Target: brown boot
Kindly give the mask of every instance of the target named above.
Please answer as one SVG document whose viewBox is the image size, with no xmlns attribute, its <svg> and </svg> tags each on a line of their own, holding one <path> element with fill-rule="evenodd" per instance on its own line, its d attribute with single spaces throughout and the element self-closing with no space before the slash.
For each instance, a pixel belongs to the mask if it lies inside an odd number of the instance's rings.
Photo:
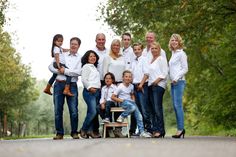
<svg viewBox="0 0 236 157">
<path fill-rule="evenodd" d="M 51 85 L 49 84 L 48 83 L 45 89 L 44 88 L 44 93 L 51 95 L 52 95 L 51 90 L 50 92 Z"/>
<path fill-rule="evenodd" d="M 70 85 L 65 85 L 65 90 L 64 88 L 63 94 L 69 96 L 75 96 L 71 93 L 70 89 Z"/>
</svg>

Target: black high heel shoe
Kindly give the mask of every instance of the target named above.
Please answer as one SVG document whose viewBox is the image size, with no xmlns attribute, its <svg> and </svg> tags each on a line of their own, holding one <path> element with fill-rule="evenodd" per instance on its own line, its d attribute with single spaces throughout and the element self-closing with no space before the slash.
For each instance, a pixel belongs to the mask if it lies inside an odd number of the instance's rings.
<svg viewBox="0 0 236 157">
<path fill-rule="evenodd" d="M 185 133 L 185 129 L 183 129 L 181 133 L 177 135 L 172 135 L 172 138 L 181 138 L 181 135 L 184 139 Z"/>
<path fill-rule="evenodd" d="M 160 133 L 156 132 L 152 134 L 154 135 L 151 137 L 156 138 L 164 138 L 165 137 L 165 133 Z"/>
</svg>

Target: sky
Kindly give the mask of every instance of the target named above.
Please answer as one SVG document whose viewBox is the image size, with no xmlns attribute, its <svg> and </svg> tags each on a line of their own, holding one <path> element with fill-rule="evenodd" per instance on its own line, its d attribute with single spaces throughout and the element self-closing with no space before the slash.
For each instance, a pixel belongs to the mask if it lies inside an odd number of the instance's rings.
<svg viewBox="0 0 236 157">
<path fill-rule="evenodd" d="M 6 13 L 6 17 L 10 19 L 5 26 L 5 30 L 10 33 L 12 37 L 13 45 L 21 55 L 22 59 L 22 63 L 31 66 L 32 76 L 37 78 L 39 80 L 43 79 L 48 80 L 51 76 L 48 66 L 52 61 L 50 54 L 53 36 L 56 34 L 62 34 L 64 38 L 63 48 L 69 48 L 69 42 L 70 38 L 75 36 L 80 38 L 82 42 L 79 51 L 80 54 L 84 54 L 85 50 L 91 49 L 95 47 L 95 38 L 96 34 L 101 32 L 106 35 L 106 47 L 109 48 L 112 39 L 117 37 L 109 27 L 102 22 L 96 21 L 98 14 L 96 11 L 99 3 L 106 3 L 107 0 L 88 0 L 84 1 L 72 0 L 10 0 L 10 7 Z"/>
</svg>

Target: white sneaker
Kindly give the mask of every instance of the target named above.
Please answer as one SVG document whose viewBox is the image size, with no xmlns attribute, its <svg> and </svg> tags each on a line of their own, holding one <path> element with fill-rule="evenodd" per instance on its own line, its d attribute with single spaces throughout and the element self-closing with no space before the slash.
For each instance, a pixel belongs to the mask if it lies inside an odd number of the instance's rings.
<svg viewBox="0 0 236 157">
<path fill-rule="evenodd" d="M 124 122 L 124 118 L 121 116 L 120 115 L 116 121 L 120 123 L 123 123 Z"/>
<path fill-rule="evenodd" d="M 104 123 L 110 123 L 110 119 L 108 118 L 106 118 L 101 121 Z"/>
<path fill-rule="evenodd" d="M 147 138 L 151 138 L 151 136 L 147 133 L 145 131 L 141 133 L 140 136 L 141 137 Z"/>
</svg>

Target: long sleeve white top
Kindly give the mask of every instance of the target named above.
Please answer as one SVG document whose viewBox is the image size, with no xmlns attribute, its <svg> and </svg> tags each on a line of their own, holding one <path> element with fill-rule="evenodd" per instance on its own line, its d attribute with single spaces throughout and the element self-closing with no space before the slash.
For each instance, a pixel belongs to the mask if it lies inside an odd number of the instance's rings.
<svg viewBox="0 0 236 157">
<path fill-rule="evenodd" d="M 133 49 L 130 45 L 129 47 L 125 49 L 123 48 L 121 53 L 125 60 L 126 68 L 126 69 L 131 70 L 132 63 L 135 59 L 136 57 L 133 51 Z"/>
<path fill-rule="evenodd" d="M 139 57 L 135 60 L 134 61 L 132 64 L 132 70 L 131 70 L 133 74 L 133 83 L 140 83 L 142 80 L 145 74 L 148 75 L 149 75 L 148 71 L 148 67 L 149 65 L 146 57 L 142 56 Z"/>
<path fill-rule="evenodd" d="M 105 75 L 103 72 L 103 61 L 106 55 L 107 57 L 108 53 L 108 49 L 106 48 L 102 51 L 100 50 L 96 47 L 92 49 L 97 53 L 97 54 L 99 57 L 97 68 L 100 74 L 100 80 L 103 80 L 103 76 Z"/>
<path fill-rule="evenodd" d="M 92 87 L 95 88 L 101 88 L 100 77 L 100 75 L 96 67 L 92 64 L 86 63 L 88 64 L 85 64 L 82 68 L 81 76 L 82 82 L 84 86 L 87 90 L 90 90 L 88 89 Z"/>
<path fill-rule="evenodd" d="M 184 49 L 179 49 L 175 51 L 172 51 L 172 55 L 169 61 L 169 68 L 171 82 L 172 81 L 185 80 L 185 75 L 188 71 L 187 55 L 186 54 L 183 50 Z"/>
<path fill-rule="evenodd" d="M 66 65 L 69 68 L 65 68 L 64 75 L 63 74 L 60 74 L 57 69 L 53 67 L 53 64 L 50 64 L 49 67 L 48 67 L 51 72 L 54 73 L 58 74 L 56 78 L 56 79 L 61 80 L 66 80 L 66 76 L 65 75 L 69 76 L 71 76 L 72 77 L 71 82 L 77 82 L 78 80 L 78 76 L 82 75 L 81 74 L 81 57 L 78 53 L 74 54 L 68 53 L 70 52 L 67 52 L 63 53 L 65 59 Z"/>
<path fill-rule="evenodd" d="M 108 55 L 108 56 L 105 57 L 103 63 L 103 69 L 104 75 L 108 72 L 110 72 L 114 74 L 116 82 L 121 82 L 122 80 L 122 74 L 125 69 L 126 71 L 126 66 L 125 61 L 123 56 L 121 56 L 118 58 L 114 59 Z"/>
<path fill-rule="evenodd" d="M 117 88 L 118 87 L 114 84 L 112 84 L 109 86 L 106 85 L 102 87 L 101 91 L 101 95 L 100 104 L 101 104 L 107 101 L 113 101 L 111 98 L 112 95 Z"/>
<path fill-rule="evenodd" d="M 142 55 L 144 56 L 148 59 L 148 63 L 150 63 L 153 57 L 151 50 L 151 47 L 148 51 L 147 48 L 147 47 L 143 50 Z M 161 55 L 166 61 L 167 62 L 166 52 L 162 49 L 161 50 Z"/>
<path fill-rule="evenodd" d="M 154 62 L 149 65 L 149 75 L 148 86 L 152 85 L 153 82 L 159 78 L 163 79 L 157 84 L 160 86 L 164 88 L 164 89 L 166 88 L 168 72 L 168 66 L 166 60 L 161 56 L 159 56 Z"/>
</svg>

